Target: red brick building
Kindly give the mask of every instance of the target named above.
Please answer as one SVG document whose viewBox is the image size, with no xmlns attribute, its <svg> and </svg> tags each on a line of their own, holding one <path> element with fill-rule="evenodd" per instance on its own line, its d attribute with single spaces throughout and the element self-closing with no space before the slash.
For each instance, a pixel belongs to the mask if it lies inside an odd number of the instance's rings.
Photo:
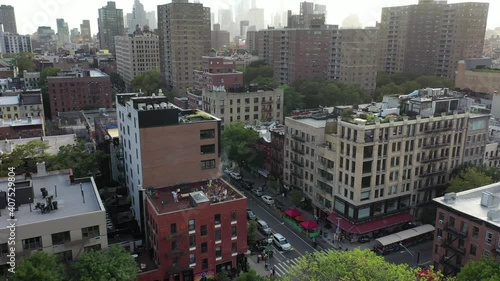
<svg viewBox="0 0 500 281">
<path fill-rule="evenodd" d="M 500 199 L 500 183 L 493 184 L 458 193 L 448 193 L 443 197 L 435 198 L 433 202 L 437 203 L 436 228 L 434 239 L 433 254 L 432 258 L 434 263 L 435 268 L 440 270 L 445 274 L 449 274 L 453 275 L 459 272 L 462 267 L 469 261 L 474 260 L 478 261 L 483 257 L 490 257 L 499 260 L 500 254 L 500 211 L 499 207 Z"/>
<path fill-rule="evenodd" d="M 271 163 L 270 167 L 271 167 L 270 171 L 273 176 L 283 182 L 283 177 L 284 155 L 285 129 L 285 126 L 279 124 L 276 128 L 270 129 L 271 137 L 271 146 L 272 150 Z"/>
<path fill-rule="evenodd" d="M 183 184 L 157 189 L 151 189 L 146 192 L 147 224 L 147 239 L 153 250 L 152 257 L 158 269 L 139 274 L 139 281 L 167 280 L 186 281 L 200 280 L 203 273 L 208 277 L 214 276 L 223 269 L 227 272 L 233 272 L 247 261 L 245 257 L 247 249 L 247 225 L 246 214 L 247 202 L 244 196 L 222 179 Z M 176 192 L 177 199 L 173 198 Z"/>
<path fill-rule="evenodd" d="M 110 76 L 96 69 L 89 70 L 75 69 L 73 70 L 60 72 L 58 77 L 48 77 L 48 94 L 50 101 L 50 110 L 51 114 L 50 118 L 56 117 L 58 112 L 63 112 L 81 110 L 86 108 L 84 107 L 112 108 L 112 93 Z"/>
<path fill-rule="evenodd" d="M 236 64 L 234 60 L 229 60 L 222 57 L 218 57 L 202 56 L 202 70 L 194 70 L 195 80 L 195 89 L 200 90 L 204 89 L 211 90 L 215 87 L 219 87 L 223 86 L 228 92 L 231 89 L 237 88 L 243 86 L 243 73 L 236 71 Z"/>
<path fill-rule="evenodd" d="M 15 120 L 0 120 L 0 138 L 5 140 L 6 139 L 29 138 L 37 137 L 41 137 L 45 136 L 44 131 L 44 122 L 43 118 L 37 117 L 29 117 L 25 119 Z"/>
</svg>

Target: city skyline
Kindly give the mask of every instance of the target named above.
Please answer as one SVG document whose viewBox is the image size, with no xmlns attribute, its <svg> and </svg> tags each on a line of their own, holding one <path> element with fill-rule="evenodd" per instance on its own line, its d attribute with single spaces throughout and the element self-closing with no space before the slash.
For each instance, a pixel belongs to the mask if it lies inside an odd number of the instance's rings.
<svg viewBox="0 0 500 281">
<path fill-rule="evenodd" d="M 5 0 L 4 4 L 14 6 L 19 34 L 33 34 L 39 26 L 49 26 L 56 31 L 56 18 L 64 18 L 68 23 L 70 29 L 80 26 L 82 20 L 86 19 L 90 20 L 91 28 L 95 35 L 98 29 L 97 27 L 98 9 L 106 5 L 107 1 L 93 1 L 83 6 L 67 0 L 54 0 L 46 3 L 33 0 L 26 0 L 22 4 L 31 3 L 28 5 L 20 5 L 19 2 L 12 0 Z M 375 1 L 367 0 L 352 0 L 340 6 L 324 0 L 311 1 L 312 2 L 327 5 L 327 23 L 341 25 L 345 18 L 353 15 L 357 15 L 363 27 L 370 26 L 374 26 L 377 21 L 380 21 L 381 9 L 384 7 L 399 6 L 417 4 L 419 0 L 379 0 Z M 265 7 L 265 16 L 266 24 L 271 24 L 273 15 L 280 11 L 281 1 L 275 0 L 271 1 L 257 0 L 256 3 L 257 7 Z M 211 8 L 211 12 L 216 14 L 219 9 L 226 9 L 230 8 L 234 11 L 237 4 L 240 0 L 199 0 L 199 2 Z M 492 30 L 496 27 L 500 27 L 500 18 L 494 16 L 494 11 L 500 11 L 500 2 L 491 0 L 477 1 L 490 4 L 487 28 Z M 156 11 L 158 5 L 170 3 L 172 1 L 148 0 L 142 0 L 141 2 L 144 6 L 145 12 Z M 118 9 L 123 9 L 124 14 L 131 13 L 134 2 L 134 0 L 125 0 L 121 1 L 115 1 Z M 286 1 L 283 7 L 286 10 L 291 10 L 295 14 L 299 14 L 299 6 L 300 0 Z M 448 3 L 455 3 L 474 2 L 476 1 L 453 0 L 448 0 Z M 72 11 L 78 11 L 76 16 L 72 15 Z"/>
</svg>

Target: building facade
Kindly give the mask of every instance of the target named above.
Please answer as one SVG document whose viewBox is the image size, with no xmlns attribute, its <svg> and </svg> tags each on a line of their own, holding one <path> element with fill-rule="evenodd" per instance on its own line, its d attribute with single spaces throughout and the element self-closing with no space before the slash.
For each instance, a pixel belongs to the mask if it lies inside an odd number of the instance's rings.
<svg viewBox="0 0 500 281">
<path fill-rule="evenodd" d="M 32 52 L 32 44 L 30 35 L 22 35 L 6 32 L 4 32 L 2 23 L 0 25 L 0 52 L 7 54 L 15 54 L 24 52 L 28 52 L 28 53 Z"/>
<path fill-rule="evenodd" d="M 14 213 L 17 220 L 15 240 L 16 244 L 15 251 L 16 260 L 29 256 L 36 252 L 41 251 L 58 256 L 62 262 L 69 262 L 78 259 L 86 251 L 104 249 L 108 247 L 106 220 L 106 210 L 100 198 L 98 190 L 93 178 L 86 178 L 75 181 L 71 170 L 53 171 L 49 172 L 45 171 L 45 163 L 37 163 L 37 173 L 27 178 L 23 175 L 17 175 L 16 180 L 16 202 L 18 210 Z M 3 254 L 0 258 L 0 270 L 4 275 L 10 267 L 7 263 L 9 259 L 6 255 L 12 247 L 7 245 L 9 234 L 9 226 L 6 220 L 0 226 L 0 247 Z M 6 203 L 6 191 L 1 191 L 0 195 L 3 199 L 1 207 L 3 213 L 8 213 Z M 7 190 L 9 182 L 7 178 L 2 178 L 0 184 L 3 190 Z"/>
<path fill-rule="evenodd" d="M 55 77 L 48 77 L 47 81 L 48 89 L 48 96 L 50 100 L 50 106 L 51 118 L 55 118 L 59 112 L 63 112 L 81 110 L 88 106 L 108 108 L 112 108 L 112 93 L 110 76 L 96 69 L 87 70 L 79 69 L 74 69 L 70 71 L 62 71 Z"/>
<path fill-rule="evenodd" d="M 285 136 L 285 126 L 279 125 L 274 128 L 270 129 L 271 139 L 272 154 L 271 161 L 271 168 L 270 173 L 277 179 L 281 182 L 283 182 L 283 172 L 284 158 Z"/>
<path fill-rule="evenodd" d="M 220 28 L 220 24 L 214 24 L 214 28 L 211 32 L 211 48 L 218 50 L 221 50 L 226 49 L 230 47 L 230 35 L 229 31 L 221 30 Z"/>
<path fill-rule="evenodd" d="M 493 184 L 457 193 L 448 193 L 441 197 L 433 199 L 437 206 L 436 221 L 436 229 L 434 237 L 432 260 L 433 260 L 435 269 L 442 271 L 445 275 L 455 275 L 468 261 L 479 261 L 483 258 L 496 258 L 497 260 L 500 253 L 500 224 L 498 224 L 500 195 L 498 191 L 499 183 Z"/>
<path fill-rule="evenodd" d="M 189 3 L 188 0 L 175 0 L 171 3 L 158 6 L 158 27 L 160 54 L 160 67 L 163 78 L 168 88 L 175 91 L 179 96 L 185 96 L 187 88 L 191 87 L 195 81 L 193 71 L 202 66 L 202 56 L 208 54 L 210 50 L 211 40 L 211 35 L 210 8 L 205 7 L 199 3 Z"/>
<path fill-rule="evenodd" d="M 0 138 L 4 139 L 23 138 L 29 138 L 42 137 L 45 135 L 44 124 L 44 119 L 41 117 L 29 117 L 17 119 L 7 120 L 0 119 Z"/>
<path fill-rule="evenodd" d="M 135 34 L 128 36 L 115 36 L 116 48 L 115 50 L 116 54 L 116 60 L 117 72 L 125 82 L 127 89 L 130 89 L 132 81 L 136 76 L 142 74 L 151 70 L 160 68 L 159 55 L 158 35 L 148 32 L 144 32 L 140 30 L 136 30 Z"/>
<path fill-rule="evenodd" d="M 200 69 L 194 70 L 194 77 L 195 81 L 193 85 L 194 90 L 198 90 L 207 89 L 212 90 L 220 88 L 227 90 L 235 89 L 243 86 L 243 73 L 236 70 L 236 64 L 235 60 L 227 59 L 223 57 L 209 56 L 202 56 L 202 66 Z"/>
<path fill-rule="evenodd" d="M 120 144 L 123 154 L 126 182 L 132 201 L 133 213 L 144 231 L 144 190 L 151 187 L 160 187 L 215 178 L 219 175 L 221 149 L 220 144 L 220 119 L 203 112 L 195 110 L 183 110 L 169 103 L 167 98 L 163 96 L 136 96 L 139 94 L 118 94 L 116 103 L 118 115 L 118 121 Z"/>
<path fill-rule="evenodd" d="M 477 58 L 482 57 L 489 3 L 467 3 L 447 4 L 447 1 L 420 0 L 417 5 L 390 7 L 382 8 L 379 36 L 380 49 L 379 70 L 388 73 L 396 73 L 400 72 L 438 76 L 454 79 L 458 61 L 468 58 Z"/>
<path fill-rule="evenodd" d="M 80 26 L 81 35 L 84 42 L 91 42 L 92 40 L 92 35 L 91 31 L 90 22 L 89 20 L 83 20 L 81 25 Z"/>
<path fill-rule="evenodd" d="M 39 89 L 40 72 L 27 72 L 27 70 L 24 70 L 23 74 L 24 86 L 27 89 Z"/>
<path fill-rule="evenodd" d="M 57 27 L 57 46 L 62 48 L 65 44 L 70 43 L 70 32 L 69 27 L 67 22 L 60 18 L 61 19 L 56 19 Z"/>
<path fill-rule="evenodd" d="M 17 28 L 14 7 L 9 5 L 1 5 L 0 8 L 0 21 L 4 26 L 4 31 L 13 34 L 17 34 Z"/>
<path fill-rule="evenodd" d="M 98 18 L 98 23 L 99 39 L 100 49 L 108 50 L 114 54 L 115 52 L 115 36 L 119 36 L 124 35 L 125 29 L 124 30 L 123 13 L 123 9 L 116 9 L 116 3 L 112 1 L 108 1 L 106 6 L 103 7 L 98 10 L 99 17 Z"/>
<path fill-rule="evenodd" d="M 191 280 L 205 280 L 201 277 L 213 278 L 223 270 L 230 274 L 236 269 L 241 269 L 246 262 L 245 255 L 247 250 L 246 235 L 247 237 L 246 199 L 242 194 L 222 179 L 210 180 L 160 188 L 149 192 L 146 200 L 147 216 L 147 238 L 153 247 L 153 257 L 158 265 L 158 270 L 138 276 L 140 281 L 147 281 L 160 280 L 166 277 L 176 280 L 184 281 Z M 222 189 L 222 196 L 216 195 L 218 189 Z M 177 192 L 178 199 L 173 198 L 172 192 Z"/>
<path fill-rule="evenodd" d="M 26 94 L 22 93 L 14 96 L 4 96 L 0 97 L 0 118 L 6 120 L 25 119 L 28 117 L 39 117 L 43 118 L 43 114 L 44 112 L 42 98 L 41 94 Z"/>
</svg>

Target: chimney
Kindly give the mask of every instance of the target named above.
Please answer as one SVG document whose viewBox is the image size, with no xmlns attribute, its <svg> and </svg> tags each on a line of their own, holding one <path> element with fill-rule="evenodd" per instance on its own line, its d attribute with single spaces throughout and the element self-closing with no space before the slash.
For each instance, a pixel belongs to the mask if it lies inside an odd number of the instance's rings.
<svg viewBox="0 0 500 281">
<path fill-rule="evenodd" d="M 46 169 L 45 162 L 38 162 L 36 163 L 37 169 L 37 176 L 46 176 L 47 174 Z"/>
</svg>

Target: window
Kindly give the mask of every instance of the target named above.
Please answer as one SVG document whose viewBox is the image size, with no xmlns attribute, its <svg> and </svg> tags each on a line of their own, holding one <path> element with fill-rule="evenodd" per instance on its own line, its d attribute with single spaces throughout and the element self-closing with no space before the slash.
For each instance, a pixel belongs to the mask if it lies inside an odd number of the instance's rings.
<svg viewBox="0 0 500 281">
<path fill-rule="evenodd" d="M 237 235 L 237 230 L 236 226 L 232 226 L 231 229 L 231 235 L 232 237 L 236 237 Z"/>
<path fill-rule="evenodd" d="M 24 250 L 28 250 L 42 248 L 41 236 L 37 237 L 22 240 L 23 244 L 23 248 Z"/>
<path fill-rule="evenodd" d="M 194 253 L 191 253 L 189 256 L 189 263 L 191 264 L 195 264 L 196 262 L 196 258 Z"/>
<path fill-rule="evenodd" d="M 170 226 L 170 230 L 171 234 L 173 234 L 177 233 L 177 230 L 175 222 L 174 224 L 173 222 Z"/>
<path fill-rule="evenodd" d="M 64 231 L 66 232 L 63 232 L 52 234 L 52 244 L 55 245 L 60 245 L 71 241 L 70 238 L 70 232 L 68 231 Z"/>
<path fill-rule="evenodd" d="M 172 242 L 171 240 L 171 249 L 172 251 L 177 250 L 178 247 L 177 240 L 173 240 Z"/>
<path fill-rule="evenodd" d="M 196 220 L 193 219 L 189 220 L 188 225 L 189 232 L 190 231 L 194 231 L 195 229 L 195 221 Z"/>
<path fill-rule="evenodd" d="M 96 226 L 86 227 L 87 228 L 82 228 L 82 237 L 87 238 L 92 238 L 99 237 L 100 235 L 99 227 L 97 224 Z"/>
<path fill-rule="evenodd" d="M 452 216 L 450 216 L 449 223 L 450 227 L 454 228 L 455 226 L 455 218 Z"/>
<path fill-rule="evenodd" d="M 493 233 L 489 232 L 486 232 L 485 239 L 485 243 L 488 243 L 486 244 L 491 245 L 493 237 Z"/>
<path fill-rule="evenodd" d="M 470 253 L 472 256 L 476 256 L 477 246 L 478 245 L 472 244 L 470 246 Z"/>
<path fill-rule="evenodd" d="M 237 213 L 234 209 L 231 214 L 231 221 L 236 221 L 237 219 Z"/>
<path fill-rule="evenodd" d="M 200 133 L 200 139 L 210 139 L 215 138 L 215 129 L 209 129 L 207 130 L 201 130 Z"/>
<path fill-rule="evenodd" d="M 59 260 L 60 261 L 64 263 L 65 262 L 72 261 L 73 259 L 72 255 L 72 251 L 70 250 L 62 252 L 60 252 L 55 254 L 56 256 Z"/>
<path fill-rule="evenodd" d="M 217 258 L 222 257 L 222 248 L 223 247 L 219 246 L 217 247 L 216 248 L 216 256 Z"/>
<path fill-rule="evenodd" d="M 479 232 L 479 228 L 475 226 L 473 226 L 473 230 L 472 237 L 474 238 L 478 238 Z"/>
<path fill-rule="evenodd" d="M 207 225 L 202 225 L 200 228 L 201 236 L 206 236 L 207 234 Z"/>
<path fill-rule="evenodd" d="M 201 253 L 207 253 L 208 251 L 208 246 L 207 242 L 205 242 L 201 244 Z"/>
<path fill-rule="evenodd" d="M 202 270 L 204 270 L 208 269 L 208 259 L 206 258 L 202 260 Z"/>
<path fill-rule="evenodd" d="M 208 145 L 202 145 L 200 150 L 202 155 L 207 154 L 211 154 L 215 153 L 215 144 L 212 144 Z"/>
<path fill-rule="evenodd" d="M 215 231 L 215 241 L 221 241 L 221 230 L 219 229 Z"/>
<path fill-rule="evenodd" d="M 189 247 L 191 248 L 196 247 L 196 237 L 195 235 L 191 235 L 190 237 L 189 235 Z"/>
<path fill-rule="evenodd" d="M 235 243 L 232 243 L 232 252 L 233 254 L 237 253 L 237 242 L 233 242 Z"/>
<path fill-rule="evenodd" d="M 216 214 L 214 217 L 214 221 L 216 225 L 219 224 L 221 224 L 221 216 L 220 214 Z"/>
<path fill-rule="evenodd" d="M 205 160 L 201 161 L 201 169 L 203 170 L 207 169 L 211 169 L 215 168 L 215 159 L 210 159 L 212 160 Z"/>
<path fill-rule="evenodd" d="M 9 248 L 7 243 L 2 243 L 4 244 L 0 244 L 0 257 L 5 256 L 8 254 L 9 254 Z"/>
</svg>

